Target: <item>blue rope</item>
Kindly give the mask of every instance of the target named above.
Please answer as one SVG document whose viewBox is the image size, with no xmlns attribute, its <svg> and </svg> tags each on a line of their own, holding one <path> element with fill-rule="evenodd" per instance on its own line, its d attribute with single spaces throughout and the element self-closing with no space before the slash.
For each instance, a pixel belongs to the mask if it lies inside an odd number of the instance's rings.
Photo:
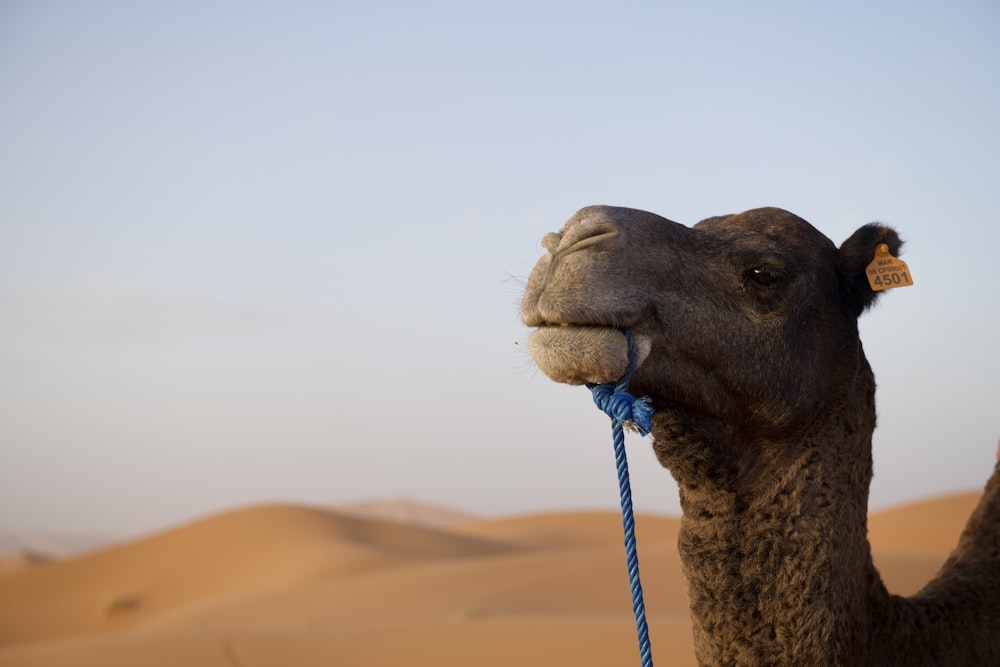
<svg viewBox="0 0 1000 667">
<path fill-rule="evenodd" d="M 638 565 L 634 520 L 627 460 L 624 442 L 624 429 L 634 430 L 645 437 L 652 429 L 651 419 L 653 412 L 648 398 L 637 399 L 628 393 L 628 386 L 637 363 L 637 351 L 633 337 L 628 330 L 624 330 L 628 346 L 628 366 L 622 378 L 616 382 L 601 384 L 589 384 L 596 405 L 611 418 L 615 457 L 619 483 L 627 564 L 642 667 L 652 667 L 653 663 Z"/>
</svg>

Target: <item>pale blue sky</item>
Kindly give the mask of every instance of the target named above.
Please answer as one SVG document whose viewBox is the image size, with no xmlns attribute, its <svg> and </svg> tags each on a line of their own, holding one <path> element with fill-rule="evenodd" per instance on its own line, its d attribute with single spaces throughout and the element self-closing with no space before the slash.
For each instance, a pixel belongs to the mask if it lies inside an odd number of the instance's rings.
<svg viewBox="0 0 1000 667">
<path fill-rule="evenodd" d="M 873 506 L 882 506 L 941 492 L 979 488 L 989 474 L 1000 429 L 1000 307 L 995 270 L 1000 243 L 1000 8 L 993 2 L 538 3 L 74 2 L 13 0 L 0 4 L 0 527 L 127 533 L 150 530 L 234 506 L 277 500 L 318 503 L 405 496 L 485 514 L 617 505 L 609 426 L 584 390 L 555 385 L 531 367 L 516 314 L 521 282 L 541 252 L 539 240 L 583 205 L 601 203 L 646 208 L 683 223 L 763 205 L 778 205 L 805 217 L 839 243 L 863 222 L 879 219 L 901 230 L 916 286 L 891 292 L 861 326 L 880 385 Z M 636 507 L 641 511 L 677 512 L 676 488 L 641 440 L 630 441 Z"/>
</svg>

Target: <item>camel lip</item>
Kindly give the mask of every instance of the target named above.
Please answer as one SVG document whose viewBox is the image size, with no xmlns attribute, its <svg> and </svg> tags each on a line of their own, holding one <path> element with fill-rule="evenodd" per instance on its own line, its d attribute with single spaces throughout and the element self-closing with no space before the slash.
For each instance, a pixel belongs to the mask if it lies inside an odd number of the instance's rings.
<svg viewBox="0 0 1000 667">
<path fill-rule="evenodd" d="M 532 328 L 539 329 L 545 329 L 549 328 L 553 329 L 564 328 L 596 328 L 622 330 L 628 329 L 632 325 L 620 323 L 594 322 L 578 322 L 574 321 L 564 322 L 553 322 L 543 320 L 536 324 L 531 324 Z"/>
<path fill-rule="evenodd" d="M 628 332 L 618 326 L 561 324 L 535 327 L 528 340 L 529 351 L 537 364 L 552 380 L 572 385 L 607 383 L 619 379 L 627 369 L 629 358 Z M 633 338 L 636 348 L 636 369 L 645 361 L 652 349 L 652 342 L 649 336 L 634 333 Z"/>
</svg>

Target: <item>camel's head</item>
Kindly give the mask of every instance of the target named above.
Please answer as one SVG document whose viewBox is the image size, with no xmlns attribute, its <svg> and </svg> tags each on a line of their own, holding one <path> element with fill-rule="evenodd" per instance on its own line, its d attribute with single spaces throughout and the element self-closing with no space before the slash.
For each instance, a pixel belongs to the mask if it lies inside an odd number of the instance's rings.
<svg viewBox="0 0 1000 667">
<path fill-rule="evenodd" d="M 601 383 L 620 378 L 627 364 L 623 327 L 633 332 L 639 351 L 639 365 L 632 381 L 632 393 L 651 396 L 655 410 L 718 420 L 751 436 L 767 436 L 773 429 L 783 433 L 812 422 L 834 391 L 842 390 L 860 372 L 869 372 L 858 341 L 857 318 L 876 298 L 864 273 L 879 243 L 886 243 L 894 256 L 902 243 L 894 231 L 881 225 L 865 225 L 839 248 L 804 220 L 774 207 L 707 219 L 690 228 L 640 210 L 599 206 L 582 209 L 559 232 L 546 235 L 542 243 L 546 250 L 529 277 L 521 308 L 523 323 L 536 329 L 528 342 L 534 360 L 551 379 L 568 384 Z"/>
</svg>

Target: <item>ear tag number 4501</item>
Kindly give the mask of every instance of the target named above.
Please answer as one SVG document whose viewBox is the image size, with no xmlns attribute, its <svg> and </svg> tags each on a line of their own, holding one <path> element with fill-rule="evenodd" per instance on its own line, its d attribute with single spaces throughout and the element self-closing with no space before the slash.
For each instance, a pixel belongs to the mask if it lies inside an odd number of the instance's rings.
<svg viewBox="0 0 1000 667">
<path fill-rule="evenodd" d="M 890 254 L 888 246 L 884 244 L 877 244 L 874 260 L 866 267 L 866 274 L 873 292 L 893 288 L 913 285 L 912 277 L 906 263 Z"/>
</svg>

